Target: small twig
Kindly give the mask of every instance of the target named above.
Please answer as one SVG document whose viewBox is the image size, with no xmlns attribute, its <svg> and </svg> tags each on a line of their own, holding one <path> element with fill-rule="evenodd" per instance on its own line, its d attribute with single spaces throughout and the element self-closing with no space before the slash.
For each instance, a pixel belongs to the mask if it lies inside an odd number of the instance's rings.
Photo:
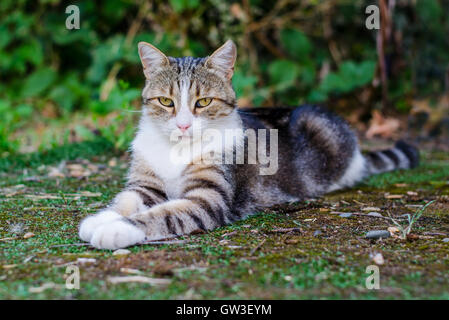
<svg viewBox="0 0 449 320">
<path fill-rule="evenodd" d="M 50 246 L 50 248 L 61 247 L 79 246 L 91 246 L 90 243 L 76 243 L 72 244 L 59 244 Z"/>
<path fill-rule="evenodd" d="M 173 244 L 182 244 L 187 243 L 187 240 L 174 240 L 170 241 L 148 241 L 140 242 L 139 245 L 149 244 L 156 245 Z"/>
<path fill-rule="evenodd" d="M 122 276 L 124 277 L 118 276 L 120 277 L 109 277 L 108 276 L 107 281 L 113 284 L 128 283 L 133 282 L 142 283 L 146 283 L 152 285 L 166 285 L 171 283 L 171 279 L 159 278 L 153 278 L 142 276 Z"/>
<path fill-rule="evenodd" d="M 279 228 L 267 231 L 267 233 L 288 233 L 295 232 L 300 233 L 302 229 L 295 227 L 291 228 Z"/>
<path fill-rule="evenodd" d="M 0 241 L 4 241 L 15 240 L 19 238 L 20 237 L 8 237 L 0 239 Z"/>
<path fill-rule="evenodd" d="M 30 261 L 35 257 L 35 255 L 31 255 L 29 256 L 23 260 L 23 264 L 25 264 Z"/>
<path fill-rule="evenodd" d="M 256 247 L 251 250 L 249 255 L 252 256 L 255 252 L 261 248 L 266 241 L 266 239 L 263 239 Z"/>
<path fill-rule="evenodd" d="M 390 220 L 392 220 L 392 218 L 383 216 L 375 216 L 362 213 L 352 212 L 340 212 L 332 211 L 334 212 L 329 212 L 329 214 L 339 215 L 343 214 L 350 213 L 353 215 L 358 216 L 372 218 L 380 218 Z"/>
<path fill-rule="evenodd" d="M 229 236 L 231 236 L 237 234 L 237 231 L 233 231 L 231 232 L 226 233 L 220 236 L 223 238 Z"/>
<path fill-rule="evenodd" d="M 363 205 L 366 206 L 366 204 L 361 202 L 354 199 L 353 198 L 353 202 L 359 204 L 359 205 Z"/>
<path fill-rule="evenodd" d="M 423 234 L 427 235 L 436 236 L 448 236 L 448 234 L 447 233 L 437 232 L 424 232 Z"/>
</svg>

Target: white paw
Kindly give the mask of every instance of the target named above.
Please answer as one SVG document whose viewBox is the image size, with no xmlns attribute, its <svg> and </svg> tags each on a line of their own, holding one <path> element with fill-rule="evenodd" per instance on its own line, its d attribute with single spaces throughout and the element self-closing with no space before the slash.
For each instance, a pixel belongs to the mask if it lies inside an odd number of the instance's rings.
<svg viewBox="0 0 449 320">
<path fill-rule="evenodd" d="M 94 233 L 90 241 L 93 246 L 99 249 L 115 249 L 127 247 L 135 244 L 144 240 L 145 238 L 145 234 L 142 230 L 123 220 L 117 220 L 108 223 L 97 228 Z"/>
<path fill-rule="evenodd" d="M 106 224 L 112 221 L 122 218 L 122 216 L 116 212 L 111 210 L 106 210 L 96 214 L 88 217 L 81 221 L 79 229 L 79 235 L 82 240 L 89 242 L 91 241 L 92 236 L 97 228 L 102 225 Z"/>
</svg>

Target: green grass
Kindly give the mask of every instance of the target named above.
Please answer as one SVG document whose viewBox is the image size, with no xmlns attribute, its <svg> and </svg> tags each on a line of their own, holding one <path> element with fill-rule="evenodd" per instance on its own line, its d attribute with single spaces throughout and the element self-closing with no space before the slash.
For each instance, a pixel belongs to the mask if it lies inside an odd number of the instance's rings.
<svg viewBox="0 0 449 320">
<path fill-rule="evenodd" d="M 64 145 L 48 150 L 37 152 L 16 155 L 0 158 L 0 172 L 9 172 L 22 169 L 37 168 L 44 164 L 54 164 L 64 160 L 74 160 L 78 158 L 93 158 L 97 156 L 102 156 L 114 154 L 118 154 L 110 141 L 99 136 L 98 138 L 77 143 Z"/>
<path fill-rule="evenodd" d="M 411 174 L 407 171 L 403 170 L 403 171 L 387 173 L 370 177 L 362 184 L 371 187 L 385 187 L 393 185 L 391 184 L 405 183 L 417 185 L 424 187 L 432 188 L 436 186 L 447 184 L 447 179 L 449 176 L 449 162 L 434 162 L 430 161 L 425 163 L 413 170 L 413 174 Z"/>
<path fill-rule="evenodd" d="M 426 154 L 422 165 L 414 170 L 389 173 L 373 177 L 353 189 L 332 193 L 324 197 L 261 212 L 245 220 L 207 233 L 183 237 L 187 242 L 182 244 L 137 246 L 130 248 L 131 254 L 124 257 L 115 257 L 110 250 L 98 250 L 84 246 L 53 247 L 54 245 L 79 243 L 77 228 L 80 220 L 105 205 L 122 188 L 126 171 L 125 159 L 119 161 L 117 166 L 109 167 L 86 178 L 51 177 L 47 175 L 50 166 L 56 166 L 63 160 L 90 159 L 90 163 L 107 164 L 110 158 L 119 156 L 105 142 L 98 141 L 94 143 L 66 146 L 43 153 L 0 160 L 1 176 L 0 187 L 3 194 L 6 188 L 22 185 L 20 192 L 9 196 L 3 195 L 0 200 L 0 297 L 4 299 L 169 299 L 181 298 L 194 299 L 228 299 L 251 298 L 272 299 L 326 298 L 330 299 L 425 298 L 448 299 L 449 272 L 448 243 L 441 241 L 449 231 L 449 154 Z M 359 217 L 342 218 L 330 212 L 362 212 L 363 207 L 372 206 L 380 208 L 385 217 L 389 211 L 395 219 L 416 209 L 406 206 L 423 204 L 431 200 L 435 200 L 413 227 L 412 234 L 419 236 L 412 241 L 389 238 L 379 242 L 366 241 L 363 236 L 368 230 L 383 229 L 395 225 L 386 219 Z M 81 281 L 79 290 L 70 290 L 58 287 L 34 294 L 28 290 L 50 282 L 64 285 L 66 265 L 75 261 L 80 257 L 96 258 L 94 265 L 80 265 Z M 139 269 L 145 276 L 171 279 L 171 284 L 162 287 L 136 283 L 112 284 L 106 280 L 110 276 L 125 275 L 120 268 Z M 365 289 L 366 267 L 374 263 L 369 255 L 380 252 L 386 260 L 380 267 L 381 290 Z M 301 234 L 275 233 L 274 228 L 301 227 Z M 89 191 L 100 196 L 83 196 L 75 199 L 69 194 Z M 386 199 L 385 193 L 404 195 L 401 199 Z M 55 199 L 29 198 L 47 194 L 59 197 Z M 32 232 L 36 235 L 28 239 L 22 239 L 25 232 Z M 418 195 L 409 195 L 406 191 L 415 191 Z M 314 235 L 318 229 L 322 235 Z"/>
</svg>

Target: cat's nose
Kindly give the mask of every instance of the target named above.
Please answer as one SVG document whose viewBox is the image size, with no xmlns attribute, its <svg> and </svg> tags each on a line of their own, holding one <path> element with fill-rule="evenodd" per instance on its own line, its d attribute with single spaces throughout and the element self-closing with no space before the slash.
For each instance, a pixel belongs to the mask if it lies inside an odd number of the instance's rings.
<svg viewBox="0 0 449 320">
<path fill-rule="evenodd" d="M 184 132 L 190 128 L 191 124 L 177 124 L 177 127 L 183 132 Z"/>
</svg>

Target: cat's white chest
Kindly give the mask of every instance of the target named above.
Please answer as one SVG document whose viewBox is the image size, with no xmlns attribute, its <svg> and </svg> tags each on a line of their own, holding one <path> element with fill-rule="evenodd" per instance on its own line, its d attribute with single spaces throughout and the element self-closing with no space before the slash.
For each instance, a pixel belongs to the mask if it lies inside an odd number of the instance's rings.
<svg viewBox="0 0 449 320">
<path fill-rule="evenodd" d="M 234 119 L 230 118 L 227 122 L 222 120 L 222 127 L 215 128 L 219 135 L 211 142 L 210 138 L 207 143 L 202 143 L 202 139 L 194 139 L 195 143 L 187 142 L 189 143 L 170 142 L 167 136 L 162 135 L 159 128 L 155 127 L 149 122 L 142 121 L 140 125 L 138 133 L 132 143 L 132 150 L 139 155 L 158 177 L 163 181 L 167 195 L 171 199 L 175 199 L 180 197 L 182 192 L 184 177 L 184 172 L 187 166 L 203 158 L 211 160 L 210 155 L 213 154 L 219 158 L 213 160 L 220 160 L 223 152 L 233 152 L 234 143 L 241 145 L 243 142 L 243 132 L 240 125 L 241 123 L 239 118 Z M 226 129 L 232 129 L 234 128 L 238 129 L 235 142 L 231 139 L 222 144 L 222 132 Z"/>
<path fill-rule="evenodd" d="M 167 195 L 171 198 L 177 198 L 180 194 L 182 185 L 182 177 L 183 173 L 189 161 L 185 158 L 184 161 L 173 161 L 173 145 L 164 140 L 160 140 L 153 136 L 144 135 L 139 133 L 134 140 L 132 147 L 134 152 L 138 152 L 142 156 L 146 163 L 153 171 L 164 183 Z"/>
</svg>

